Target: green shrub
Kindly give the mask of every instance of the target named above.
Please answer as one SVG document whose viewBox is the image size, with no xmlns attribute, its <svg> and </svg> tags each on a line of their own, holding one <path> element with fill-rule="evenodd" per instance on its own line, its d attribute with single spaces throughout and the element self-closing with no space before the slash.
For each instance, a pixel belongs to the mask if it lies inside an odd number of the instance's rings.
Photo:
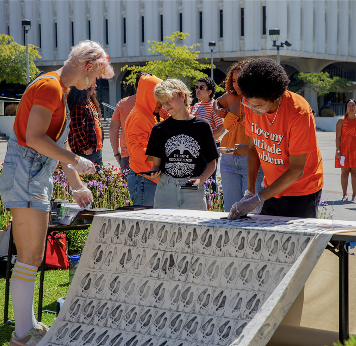
<svg viewBox="0 0 356 346">
<path fill-rule="evenodd" d="M 67 238 L 68 246 L 68 254 L 69 256 L 82 253 L 87 238 L 89 233 L 90 228 L 83 230 L 73 230 L 63 231 L 62 233 L 66 234 Z"/>
<path fill-rule="evenodd" d="M 356 346 L 356 336 L 353 336 L 349 339 L 347 341 L 346 339 L 344 344 L 339 341 L 337 343 L 333 343 L 334 346 Z"/>
<path fill-rule="evenodd" d="M 329 108 L 326 108 L 322 110 L 320 114 L 323 117 L 335 117 L 335 113 L 333 109 Z"/>
</svg>

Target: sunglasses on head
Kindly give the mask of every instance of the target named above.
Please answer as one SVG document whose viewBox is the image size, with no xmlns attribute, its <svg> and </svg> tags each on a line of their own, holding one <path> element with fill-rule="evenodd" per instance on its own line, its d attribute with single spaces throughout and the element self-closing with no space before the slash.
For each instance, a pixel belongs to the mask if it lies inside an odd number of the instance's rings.
<svg viewBox="0 0 356 346">
<path fill-rule="evenodd" d="M 195 89 L 198 90 L 199 89 L 200 90 L 204 90 L 205 88 L 205 86 L 201 85 L 200 86 L 196 86 Z"/>
</svg>

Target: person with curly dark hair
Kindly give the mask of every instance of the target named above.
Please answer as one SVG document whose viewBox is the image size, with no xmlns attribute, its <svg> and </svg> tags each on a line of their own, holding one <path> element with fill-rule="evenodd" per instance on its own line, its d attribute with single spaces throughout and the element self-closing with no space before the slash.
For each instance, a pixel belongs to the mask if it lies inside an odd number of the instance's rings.
<svg viewBox="0 0 356 346">
<path fill-rule="evenodd" d="M 209 77 L 199 78 L 196 88 L 196 97 L 198 98 L 199 102 L 194 105 L 191 109 L 191 115 L 199 117 L 205 119 L 210 125 L 212 130 L 216 145 L 218 148 L 220 145 L 220 136 L 225 132 L 222 119 L 215 114 L 213 107 L 214 98 L 216 89 L 216 85 L 213 79 Z M 216 169 L 210 178 L 212 182 L 211 185 L 213 191 L 216 192 L 217 188 L 216 179 Z M 218 164 L 218 159 L 216 163 Z"/>
<path fill-rule="evenodd" d="M 315 120 L 309 104 L 303 97 L 287 90 L 289 79 L 283 67 L 272 59 L 260 58 L 251 61 L 240 73 L 237 81 L 243 96 L 242 103 L 245 107 L 246 121 L 246 134 L 250 137 L 247 156 L 248 168 L 248 186 L 243 199 L 233 205 L 229 215 L 229 219 L 236 219 L 250 212 L 264 202 L 261 214 L 294 217 L 301 217 L 316 218 L 323 185 L 323 175 L 322 158 L 317 144 Z M 258 170 L 261 165 L 265 176 L 264 181 L 265 188 L 255 195 L 255 183 Z"/>
<path fill-rule="evenodd" d="M 245 119 L 244 108 L 241 104 L 242 95 L 237 82 L 238 76 L 243 67 L 249 63 L 248 59 L 232 64 L 224 81 L 226 92 L 214 102 L 214 110 L 217 115 L 224 119 L 223 122 L 224 128 L 229 131 L 223 137 L 219 150 L 221 153 L 220 169 L 223 193 L 224 206 L 225 211 L 229 211 L 236 200 L 240 200 L 247 189 L 247 153 L 249 138 L 245 133 Z M 263 172 L 260 167 L 258 174 L 255 188 L 257 192 L 262 189 Z"/>
</svg>

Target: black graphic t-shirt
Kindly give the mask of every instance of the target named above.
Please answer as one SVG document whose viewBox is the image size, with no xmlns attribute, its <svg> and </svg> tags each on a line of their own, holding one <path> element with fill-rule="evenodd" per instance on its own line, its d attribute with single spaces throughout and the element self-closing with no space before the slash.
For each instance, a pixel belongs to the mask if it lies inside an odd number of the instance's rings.
<svg viewBox="0 0 356 346">
<path fill-rule="evenodd" d="M 170 117 L 164 121 L 157 124 L 153 127 L 146 151 L 146 155 L 157 157 L 162 160 L 160 168 L 161 172 L 166 174 L 174 178 L 186 178 L 199 176 L 203 171 L 205 167 L 204 157 L 206 162 L 210 162 L 219 157 L 212 131 L 210 125 L 206 120 L 196 117 L 189 120 L 176 120 Z"/>
</svg>

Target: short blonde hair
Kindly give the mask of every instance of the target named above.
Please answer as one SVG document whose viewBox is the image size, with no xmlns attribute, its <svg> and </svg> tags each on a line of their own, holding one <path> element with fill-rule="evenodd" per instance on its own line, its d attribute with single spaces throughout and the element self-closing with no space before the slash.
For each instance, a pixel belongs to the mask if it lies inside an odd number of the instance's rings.
<svg viewBox="0 0 356 346">
<path fill-rule="evenodd" d="M 171 100 L 177 93 L 180 97 L 183 93 L 185 96 L 184 105 L 185 103 L 186 108 L 189 108 L 192 101 L 191 92 L 185 84 L 181 80 L 170 78 L 156 85 L 154 89 L 154 97 L 162 104 Z"/>
<path fill-rule="evenodd" d="M 98 71 L 102 72 L 102 78 L 108 79 L 114 77 L 114 71 L 109 61 L 109 56 L 104 50 L 100 44 L 96 42 L 88 40 L 80 42 L 72 48 L 67 60 L 64 63 L 64 65 L 71 64 L 75 66 L 82 66 L 90 62 L 93 66 L 93 71 L 97 70 Z"/>
</svg>

